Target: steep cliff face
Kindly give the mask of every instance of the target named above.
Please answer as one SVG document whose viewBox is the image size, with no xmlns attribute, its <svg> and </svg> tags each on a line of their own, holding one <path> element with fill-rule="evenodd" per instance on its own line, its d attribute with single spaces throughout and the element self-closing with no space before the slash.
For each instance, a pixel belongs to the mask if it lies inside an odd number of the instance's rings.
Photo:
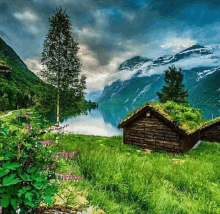
<svg viewBox="0 0 220 214">
<path fill-rule="evenodd" d="M 220 106 L 220 69 L 219 65 L 220 59 L 218 56 L 220 52 L 219 46 L 203 46 L 196 44 L 172 56 L 163 56 L 151 61 L 150 60 L 138 62 L 138 60 L 135 61 L 134 66 L 130 66 L 128 62 L 132 62 L 135 59 L 140 59 L 135 57 L 130 60 L 128 60 L 121 64 L 117 72 L 121 72 L 127 70 L 127 72 L 133 72 L 133 75 L 128 80 L 116 80 L 110 85 L 105 87 L 101 95 L 98 100 L 98 104 L 106 104 L 131 105 L 138 106 L 147 101 L 156 101 L 157 99 L 156 92 L 161 90 L 161 89 L 164 84 L 164 71 L 168 69 L 169 66 L 174 65 L 178 68 L 181 68 L 184 75 L 184 84 L 189 93 L 189 101 L 191 105 L 198 107 L 203 105 L 215 107 Z"/>
</svg>

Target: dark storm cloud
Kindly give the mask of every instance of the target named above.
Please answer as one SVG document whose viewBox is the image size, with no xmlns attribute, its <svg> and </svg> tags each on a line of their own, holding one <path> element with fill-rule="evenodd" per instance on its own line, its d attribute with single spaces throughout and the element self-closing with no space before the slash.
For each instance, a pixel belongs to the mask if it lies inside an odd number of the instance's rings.
<svg viewBox="0 0 220 214">
<path fill-rule="evenodd" d="M 220 42 L 218 35 L 220 31 L 219 25 L 220 21 L 220 1 L 213 1 L 169 0 L 116 0 L 33 0 L 2 0 L 0 3 L 0 36 L 24 59 L 40 59 L 43 48 L 43 42 L 49 29 L 49 23 L 48 18 L 54 15 L 54 10 L 60 6 L 65 9 L 71 20 L 73 36 L 90 54 L 95 60 L 99 61 L 98 66 L 107 66 L 113 58 L 120 58 L 125 60 L 133 54 L 142 54 L 150 58 L 155 57 L 161 54 L 169 54 L 174 53 L 185 47 L 184 45 L 189 45 L 194 42 L 198 42 L 202 44 L 208 44 L 214 42 Z M 184 43 L 183 46 L 178 46 L 178 43 Z M 175 43 L 177 47 L 171 46 Z"/>
</svg>

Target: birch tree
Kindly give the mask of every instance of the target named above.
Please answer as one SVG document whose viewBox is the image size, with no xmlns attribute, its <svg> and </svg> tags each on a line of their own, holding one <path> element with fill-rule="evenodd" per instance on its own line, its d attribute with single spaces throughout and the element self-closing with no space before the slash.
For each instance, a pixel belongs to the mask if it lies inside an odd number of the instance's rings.
<svg viewBox="0 0 220 214">
<path fill-rule="evenodd" d="M 77 54 L 79 50 L 78 43 L 75 42 L 71 32 L 72 26 L 69 16 L 65 13 L 67 12 L 60 8 L 55 11 L 55 15 L 51 18 L 49 18 L 50 26 L 49 31 L 44 42 L 44 46 L 41 60 L 43 67 L 43 69 L 40 74 L 45 81 L 46 82 L 56 87 L 57 91 L 56 109 L 57 115 L 57 122 L 59 126 L 60 112 L 60 103 L 61 99 L 65 99 L 65 96 L 61 98 L 60 94 L 62 94 L 67 90 L 72 88 L 76 88 L 80 90 L 85 87 L 85 76 L 82 76 L 80 81 L 79 78 L 81 68 L 81 64 Z M 84 85 L 82 86 L 82 81 Z"/>
</svg>

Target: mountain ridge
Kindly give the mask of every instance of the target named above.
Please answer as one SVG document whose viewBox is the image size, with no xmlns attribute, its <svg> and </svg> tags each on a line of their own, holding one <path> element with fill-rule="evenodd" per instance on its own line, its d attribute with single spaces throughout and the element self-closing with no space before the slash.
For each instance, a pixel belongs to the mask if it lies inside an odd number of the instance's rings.
<svg viewBox="0 0 220 214">
<path fill-rule="evenodd" d="M 220 90 L 220 69 L 218 61 L 220 61 L 219 57 L 213 54 L 212 47 L 208 47 L 196 44 L 174 55 L 166 55 L 158 58 L 150 63 L 141 64 L 142 67 L 136 65 L 138 68 L 133 69 L 134 74 L 131 78 L 124 80 L 119 79 L 106 86 L 97 101 L 99 105 L 106 104 L 114 104 L 137 107 L 148 101 L 154 101 L 159 100 L 155 92 L 159 92 L 164 84 L 164 71 L 168 69 L 169 66 L 176 64 L 177 68 L 181 67 L 184 78 L 183 82 L 189 93 L 189 101 L 192 106 L 197 107 L 208 106 L 218 108 L 220 107 Z"/>
</svg>

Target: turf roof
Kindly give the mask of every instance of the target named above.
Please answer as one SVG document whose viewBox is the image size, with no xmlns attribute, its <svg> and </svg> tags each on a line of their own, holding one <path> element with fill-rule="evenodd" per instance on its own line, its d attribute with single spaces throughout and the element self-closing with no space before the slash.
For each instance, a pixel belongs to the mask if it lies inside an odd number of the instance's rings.
<svg viewBox="0 0 220 214">
<path fill-rule="evenodd" d="M 162 115 L 163 117 L 175 125 L 179 130 L 183 130 L 186 134 L 190 134 L 194 132 L 200 128 L 204 124 L 205 120 L 201 112 L 201 117 L 200 115 L 198 116 L 202 118 L 196 118 L 195 121 L 177 120 L 179 118 L 176 118 L 165 108 L 166 104 L 160 104 L 162 103 L 156 102 L 158 103 L 146 103 L 142 106 L 129 113 L 126 117 L 120 121 L 119 126 L 124 126 L 122 125 L 129 121 L 127 120 L 133 120 L 131 119 L 135 117 L 133 116 L 148 106 L 152 107 L 154 110 L 155 111 Z M 200 110 L 190 107 L 183 107 L 171 101 L 167 104 L 169 104 L 175 106 L 179 108 L 180 107 L 186 110 L 188 109 L 192 110 L 198 114 L 198 113 Z M 193 126 L 189 123 L 193 123 Z"/>
<path fill-rule="evenodd" d="M 203 129 L 207 128 L 207 127 L 215 124 L 216 123 L 220 122 L 220 117 L 217 117 L 217 118 L 207 121 L 199 126 L 199 129 Z"/>
</svg>

